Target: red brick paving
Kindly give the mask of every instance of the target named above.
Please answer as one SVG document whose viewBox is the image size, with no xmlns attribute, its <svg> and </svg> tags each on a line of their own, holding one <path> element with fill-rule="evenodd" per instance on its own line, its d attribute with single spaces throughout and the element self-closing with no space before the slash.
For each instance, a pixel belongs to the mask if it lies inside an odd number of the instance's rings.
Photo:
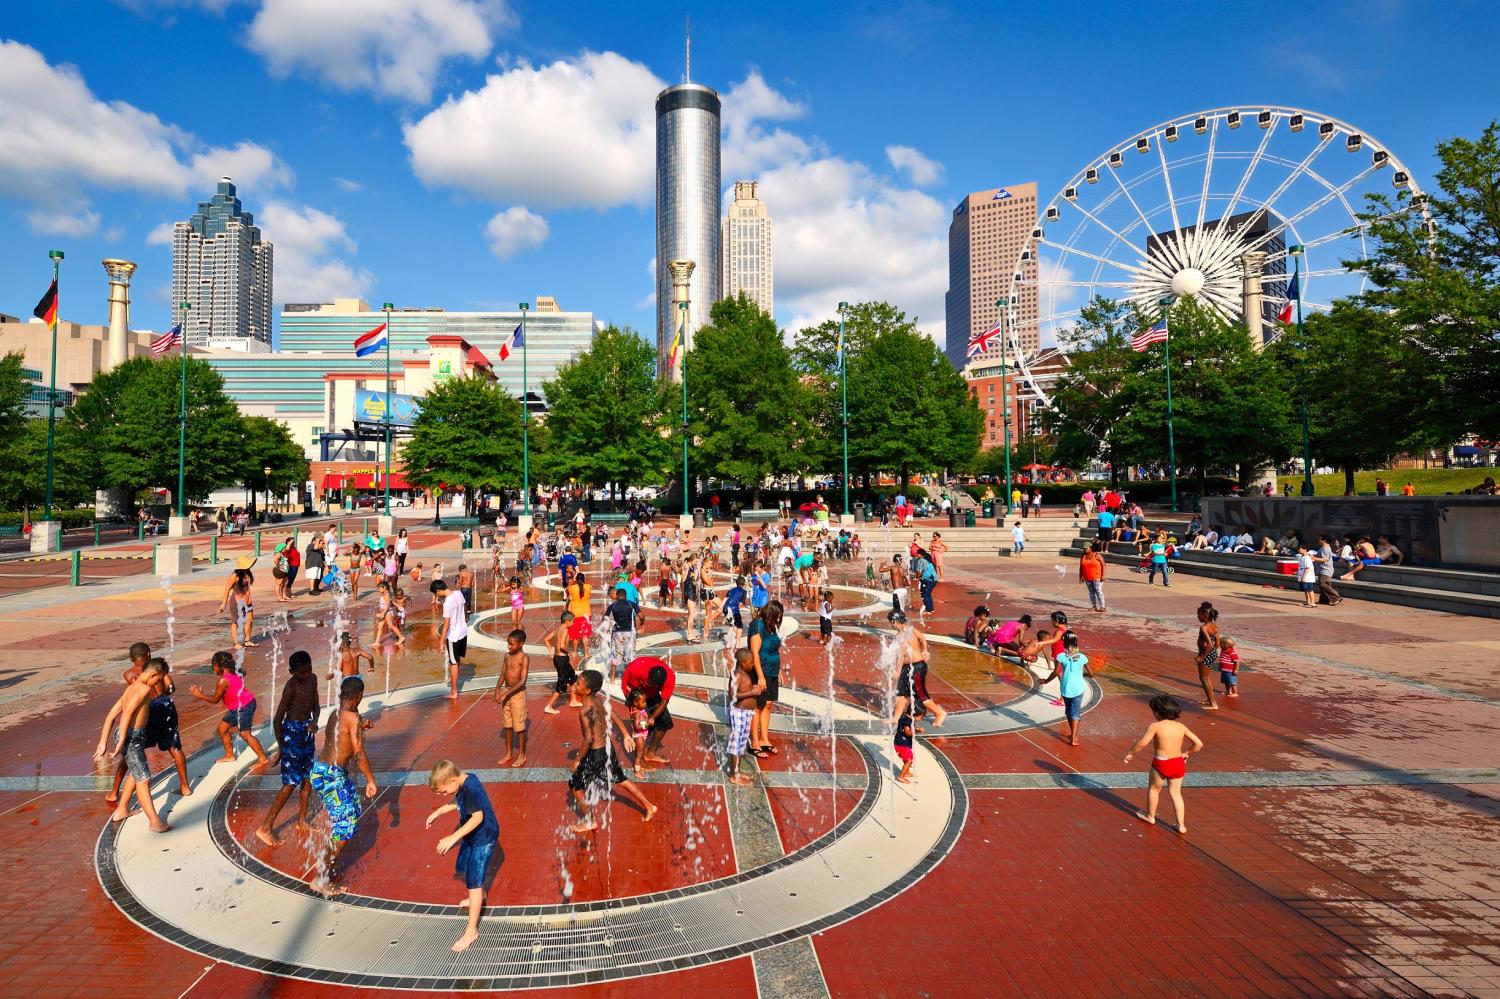
<svg viewBox="0 0 1500 999">
<path fill-rule="evenodd" d="M 1494 784 L 1361 788 L 1194 788 L 1189 777 L 1190 840 L 1132 819 L 1142 791 L 969 791 L 970 817 L 952 853 L 904 895 L 814 939 L 833 996 L 1108 995 L 1500 995 L 1499 794 Z M 1138 577 L 1110 578 L 1111 615 L 1090 615 L 1077 604 L 1083 594 L 1044 557 L 1032 563 L 951 563 L 929 631 L 956 635 L 979 590 L 1000 616 L 1067 607 L 1099 672 L 1105 700 L 1084 718 L 1083 747 L 1066 747 L 1052 730 L 956 740 L 926 733 L 964 774 L 1129 770 L 1119 758 L 1149 719 L 1144 700 L 1165 689 L 1189 705 L 1185 720 L 1208 742 L 1195 771 L 1495 767 L 1500 735 L 1496 706 L 1368 676 L 1370 670 L 1486 698 L 1496 696 L 1494 638 L 1470 619 L 1402 610 L 1298 611 L 1283 595 L 1179 577 L 1172 591 L 1147 591 Z M 0 900 L 0 955 L 8 994 L 322 995 L 333 988 L 270 979 L 167 946 L 128 922 L 102 895 L 92 872 L 92 847 L 108 811 L 96 794 L 0 791 L 0 864 L 14 888 Z M 133 638 L 164 639 L 158 594 L 97 598 L 86 588 L 66 607 L 9 614 L 0 603 L 0 655 L 16 679 L 0 709 L 0 776 L 87 774 L 100 720 L 118 690 L 119 653 Z M 565 864 L 579 900 L 625 895 L 717 877 L 734 869 L 721 788 L 650 784 L 664 811 L 649 827 L 624 803 L 610 806 L 615 836 L 606 856 L 556 831 L 565 817 L 562 785 L 493 784 L 506 855 L 493 890 L 506 901 L 558 901 Z M 423 786 L 386 789 L 348 865 L 353 890 L 426 901 L 449 901 L 456 884 L 421 823 L 433 799 Z M 428 702 L 379 717 L 369 739 L 376 769 L 423 769 L 446 754 L 471 767 L 492 767 L 499 750 L 495 704 L 469 694 L 456 705 Z M 189 752 L 210 742 L 217 711 L 186 695 L 192 669 L 228 636 L 215 608 L 223 569 L 201 574 L 177 592 L 178 698 Z M 1240 639 L 1246 664 L 1240 702 L 1213 714 L 1195 707 L 1191 610 L 1206 596 L 1222 609 L 1222 629 Z M 960 649 L 934 655 L 933 692 L 950 707 L 1010 699 L 1022 692 L 1014 675 Z M 665 977 L 578 990 L 580 996 L 675 989 L 729 997 L 755 994 L 753 966 L 746 958 Z M 830 828 L 832 792 L 768 789 L 783 848 L 795 849 Z M 884 695 L 873 640 L 846 634 L 834 683 L 843 699 L 868 706 Z M 578 732 L 571 714 L 544 716 L 542 682 L 531 691 L 531 764 L 568 767 Z M 440 678 L 424 594 L 413 589 L 412 651 L 393 656 L 393 681 L 402 685 Z M 677 767 L 712 768 L 717 736 L 710 727 L 681 721 L 666 746 Z M 313 626 L 329 602 L 297 598 L 285 649 L 308 647 L 322 671 L 330 630 Z M 782 753 L 761 768 L 828 771 L 827 739 L 781 736 Z M 825 652 L 799 635 L 789 656 L 798 685 L 823 693 L 827 685 Z M 269 642 L 246 659 L 264 719 L 272 706 Z M 270 792 L 238 792 L 231 826 L 243 840 Z M 368 636 L 373 602 L 367 594 L 352 606 L 352 621 Z M 282 868 L 297 872 L 302 856 L 292 845 L 267 854 Z M 531 608 L 525 626 L 541 633 L 556 610 Z M 861 758 L 842 744 L 839 772 L 863 773 Z M 685 849 L 682 832 L 690 815 L 702 834 L 696 850 Z M 496 654 L 475 651 L 477 674 L 493 676 Z M 257 599 L 262 615 L 279 610 L 267 581 Z M 858 801 L 858 791 L 841 791 L 840 816 Z M 438 535 L 414 535 L 414 549 L 443 542 Z M 371 687 L 384 684 L 383 656 Z"/>
</svg>

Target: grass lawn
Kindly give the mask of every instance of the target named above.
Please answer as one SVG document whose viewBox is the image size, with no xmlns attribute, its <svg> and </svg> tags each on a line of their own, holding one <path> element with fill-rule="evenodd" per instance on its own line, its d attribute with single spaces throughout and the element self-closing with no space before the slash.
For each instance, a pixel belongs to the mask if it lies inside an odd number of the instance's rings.
<svg viewBox="0 0 1500 999">
<path fill-rule="evenodd" d="M 1401 486 L 1408 481 L 1412 483 L 1418 495 L 1440 495 L 1448 493 L 1458 493 L 1482 483 L 1487 476 L 1500 478 L 1500 469 L 1486 468 L 1465 469 L 1461 468 L 1434 468 L 1430 469 L 1401 469 L 1357 472 L 1355 478 L 1356 493 L 1374 494 L 1376 477 L 1384 478 L 1392 495 L 1400 495 Z M 1313 475 L 1315 494 L 1320 497 L 1341 496 L 1344 490 L 1344 476 L 1342 472 L 1329 475 Z M 1284 485 L 1291 482 L 1291 495 L 1297 495 L 1301 486 L 1301 477 L 1284 475 L 1278 480 Z"/>
</svg>

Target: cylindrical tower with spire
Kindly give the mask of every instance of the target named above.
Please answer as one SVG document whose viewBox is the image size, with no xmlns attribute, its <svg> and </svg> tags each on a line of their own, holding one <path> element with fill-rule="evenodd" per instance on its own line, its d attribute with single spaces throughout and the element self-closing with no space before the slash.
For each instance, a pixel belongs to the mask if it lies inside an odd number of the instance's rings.
<svg viewBox="0 0 1500 999">
<path fill-rule="evenodd" d="M 110 258 L 103 260 L 102 264 L 107 273 L 109 286 L 108 327 L 108 362 L 106 370 L 112 370 L 124 363 L 127 358 L 127 345 L 129 337 L 129 285 L 137 264 L 128 260 Z"/>
</svg>

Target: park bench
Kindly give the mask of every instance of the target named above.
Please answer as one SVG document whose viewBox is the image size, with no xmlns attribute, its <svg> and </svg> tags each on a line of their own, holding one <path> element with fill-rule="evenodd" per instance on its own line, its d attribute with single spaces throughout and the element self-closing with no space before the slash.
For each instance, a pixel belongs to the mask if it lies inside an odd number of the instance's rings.
<svg viewBox="0 0 1500 999">
<path fill-rule="evenodd" d="M 596 525 L 600 524 L 609 525 L 623 525 L 629 522 L 629 515 L 622 512 L 607 512 L 592 514 L 589 519 L 590 525 Z"/>
<path fill-rule="evenodd" d="M 20 525 L 13 526 L 0 526 L 0 537 L 19 537 L 23 531 Z"/>
<path fill-rule="evenodd" d="M 766 523 L 773 522 L 779 519 L 779 512 L 774 509 L 746 509 L 741 511 L 737 519 L 742 523 Z"/>
</svg>

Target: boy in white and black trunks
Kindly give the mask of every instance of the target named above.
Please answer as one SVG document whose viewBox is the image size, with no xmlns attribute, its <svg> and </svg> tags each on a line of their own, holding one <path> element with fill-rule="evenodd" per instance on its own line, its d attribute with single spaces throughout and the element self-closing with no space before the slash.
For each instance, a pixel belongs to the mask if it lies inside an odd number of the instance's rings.
<svg viewBox="0 0 1500 999">
<path fill-rule="evenodd" d="M 545 636 L 544 644 L 551 656 L 557 675 L 554 691 L 543 710 L 548 714 L 559 714 L 555 704 L 564 693 L 569 695 L 568 707 L 578 708 L 582 705 L 572 691 L 578 676 L 571 660 L 572 639 L 570 634 L 575 615 L 570 611 L 563 611 L 560 616 L 560 623 Z"/>
<path fill-rule="evenodd" d="M 574 832 L 580 834 L 594 830 L 597 826 L 590 812 L 588 795 L 596 800 L 610 796 L 612 787 L 622 791 L 643 809 L 643 821 L 651 821 L 657 810 L 636 785 L 625 777 L 617 754 L 610 750 L 607 720 L 608 708 L 602 693 L 603 677 L 597 670 L 585 669 L 574 683 L 573 692 L 582 702 L 580 713 L 581 751 L 578 764 L 569 781 L 570 794 L 569 806 L 582 821 L 572 827 Z"/>
</svg>

